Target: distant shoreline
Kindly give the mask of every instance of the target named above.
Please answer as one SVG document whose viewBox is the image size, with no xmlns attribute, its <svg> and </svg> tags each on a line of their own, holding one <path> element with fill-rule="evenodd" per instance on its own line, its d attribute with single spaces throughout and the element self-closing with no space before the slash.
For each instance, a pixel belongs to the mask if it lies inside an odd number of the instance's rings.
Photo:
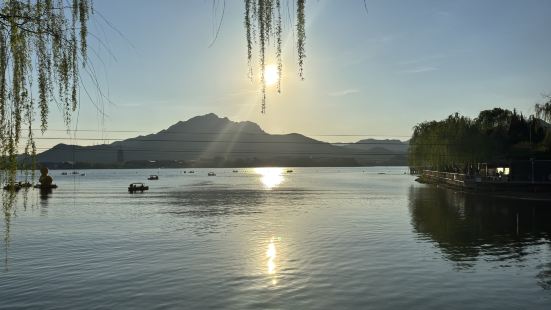
<svg viewBox="0 0 551 310">
<path fill-rule="evenodd" d="M 95 167 L 81 167 L 83 166 L 65 167 L 44 165 L 53 171 L 72 170 L 135 170 L 158 169 L 241 169 L 250 168 L 273 167 L 298 168 L 350 168 L 373 167 L 401 167 L 408 168 L 407 164 L 398 164 L 394 165 L 382 164 L 378 165 L 374 164 L 372 165 L 307 165 L 300 166 L 294 165 L 265 165 L 243 166 L 197 166 L 175 167 L 156 166 L 146 167 L 123 167 L 117 166 Z M 41 164 L 37 164 L 38 168 Z"/>
</svg>

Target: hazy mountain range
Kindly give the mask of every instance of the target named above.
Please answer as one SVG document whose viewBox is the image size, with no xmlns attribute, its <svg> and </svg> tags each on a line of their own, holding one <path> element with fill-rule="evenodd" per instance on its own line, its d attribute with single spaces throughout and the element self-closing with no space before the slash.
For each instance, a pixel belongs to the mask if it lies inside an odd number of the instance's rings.
<svg viewBox="0 0 551 310">
<path fill-rule="evenodd" d="M 385 139 L 381 140 L 377 139 L 365 139 L 359 141 L 355 143 L 336 143 L 333 145 L 339 146 L 350 149 L 366 151 L 375 154 L 406 154 L 408 151 L 409 145 L 408 141 L 401 141 L 397 139 Z"/>
<path fill-rule="evenodd" d="M 407 143 L 396 140 L 379 140 L 369 139 L 350 144 L 333 144 L 313 139 L 297 133 L 278 135 L 267 134 L 254 122 L 234 122 L 225 117 L 221 118 L 211 113 L 201 116 L 194 117 L 186 121 L 181 121 L 157 133 L 133 138 L 108 144 L 89 146 L 78 146 L 59 144 L 38 155 L 38 161 L 43 163 L 78 162 L 109 164 L 142 161 L 179 161 L 188 163 L 195 163 L 203 161 L 236 163 L 240 165 L 254 164 L 271 162 L 282 164 L 297 162 L 307 165 L 330 165 L 336 161 L 344 161 L 342 165 L 401 165 L 406 164 Z"/>
</svg>

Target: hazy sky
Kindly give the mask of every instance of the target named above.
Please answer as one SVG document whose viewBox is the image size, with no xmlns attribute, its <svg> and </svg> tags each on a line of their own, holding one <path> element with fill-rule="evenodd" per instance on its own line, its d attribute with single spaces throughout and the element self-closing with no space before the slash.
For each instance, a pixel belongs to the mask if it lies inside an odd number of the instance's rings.
<svg viewBox="0 0 551 310">
<path fill-rule="evenodd" d="M 112 104 L 105 104 L 105 120 L 100 116 L 84 94 L 77 124 L 80 129 L 138 130 L 144 133 L 156 132 L 178 121 L 211 112 L 237 120 L 255 121 L 269 133 L 297 132 L 327 141 L 354 141 L 361 137 L 323 137 L 317 135 L 348 134 L 406 138 L 415 124 L 425 120 L 441 119 L 454 112 L 475 116 L 480 110 L 499 106 L 531 113 L 533 104 L 541 100 L 541 93 L 551 92 L 551 1 L 547 0 L 406 0 L 367 0 L 368 14 L 362 0 L 307 0 L 307 31 L 305 81 L 298 81 L 295 48 L 289 20 L 285 24 L 285 48 L 282 93 L 269 88 L 267 114 L 260 114 L 259 82 L 251 83 L 247 77 L 246 45 L 243 22 L 244 1 L 226 0 L 225 12 L 218 40 L 210 47 L 222 8 L 213 11 L 213 0 L 95 0 L 96 15 L 91 23 L 94 69 Z M 52 108 L 50 129 L 64 129 L 60 114 Z M 114 138 L 130 137 L 137 134 L 105 132 L 102 136 Z M 101 133 L 80 133 L 79 137 L 100 137 Z M 117 28 L 117 32 L 107 25 L 104 18 Z M 49 132 L 50 136 L 65 136 L 59 132 Z M 286 0 L 282 1 L 287 12 Z"/>
</svg>

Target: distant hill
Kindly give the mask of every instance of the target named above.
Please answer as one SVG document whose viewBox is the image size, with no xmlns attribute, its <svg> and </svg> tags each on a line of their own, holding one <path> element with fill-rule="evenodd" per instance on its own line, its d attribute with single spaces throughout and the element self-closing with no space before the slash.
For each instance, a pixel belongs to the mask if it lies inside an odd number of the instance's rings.
<svg viewBox="0 0 551 310">
<path fill-rule="evenodd" d="M 395 139 L 386 139 L 382 140 L 374 139 L 364 139 L 352 144 L 335 144 L 340 145 L 346 148 L 359 150 L 370 151 L 376 151 L 381 153 L 383 152 L 397 154 L 407 154 L 409 147 L 409 141 L 402 141 Z"/>
<path fill-rule="evenodd" d="M 186 121 L 181 121 L 157 133 L 133 138 L 108 144 L 93 146 L 76 146 L 59 144 L 37 156 L 38 161 L 44 163 L 77 162 L 108 164 L 132 162 L 179 161 L 189 164 L 210 165 L 224 162 L 228 165 L 288 164 L 303 165 L 371 165 L 388 163 L 393 164 L 397 160 L 392 156 L 382 155 L 385 151 L 372 148 L 363 148 L 361 144 L 343 147 L 320 141 L 295 133 L 279 135 L 271 135 L 262 130 L 255 122 L 235 122 L 211 113 L 201 116 L 194 117 Z M 396 146 L 392 145 L 393 153 Z"/>
</svg>

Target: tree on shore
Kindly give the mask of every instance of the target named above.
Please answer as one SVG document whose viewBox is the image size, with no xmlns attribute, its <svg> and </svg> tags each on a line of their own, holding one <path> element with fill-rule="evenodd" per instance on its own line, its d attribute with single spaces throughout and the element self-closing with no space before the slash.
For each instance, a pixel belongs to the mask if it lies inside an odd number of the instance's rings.
<svg viewBox="0 0 551 310">
<path fill-rule="evenodd" d="M 536 117 L 537 117 L 548 122 L 551 122 L 551 95 L 547 95 L 549 96 L 546 96 L 547 101 L 543 104 L 539 104 L 539 103 L 535 105 L 535 111 Z"/>
<path fill-rule="evenodd" d="M 526 159 L 532 157 L 551 157 L 551 150 L 546 140 L 549 130 L 549 124 L 536 117 L 526 117 L 516 112 L 499 108 L 481 111 L 476 119 L 471 119 L 456 113 L 441 121 L 432 121 L 420 123 L 414 127 L 412 137 L 410 141 L 409 158 L 410 167 L 414 167 L 444 171 L 467 171 L 469 166 L 484 162 L 496 162 L 519 158 Z"/>
<path fill-rule="evenodd" d="M 70 1 L 58 0 L 4 0 L 0 6 L 0 168 L 2 172 L 2 181 L 14 182 L 17 165 L 17 158 L 23 127 L 28 131 L 24 154 L 34 156 L 36 152 L 33 134 L 34 113 L 39 112 L 41 132 L 45 132 L 48 124 L 49 104 L 54 101 L 63 113 L 66 124 L 70 122 L 71 114 L 78 107 L 79 85 L 79 71 L 87 62 L 87 50 L 88 20 L 93 11 L 90 0 L 74 0 Z"/>
</svg>

